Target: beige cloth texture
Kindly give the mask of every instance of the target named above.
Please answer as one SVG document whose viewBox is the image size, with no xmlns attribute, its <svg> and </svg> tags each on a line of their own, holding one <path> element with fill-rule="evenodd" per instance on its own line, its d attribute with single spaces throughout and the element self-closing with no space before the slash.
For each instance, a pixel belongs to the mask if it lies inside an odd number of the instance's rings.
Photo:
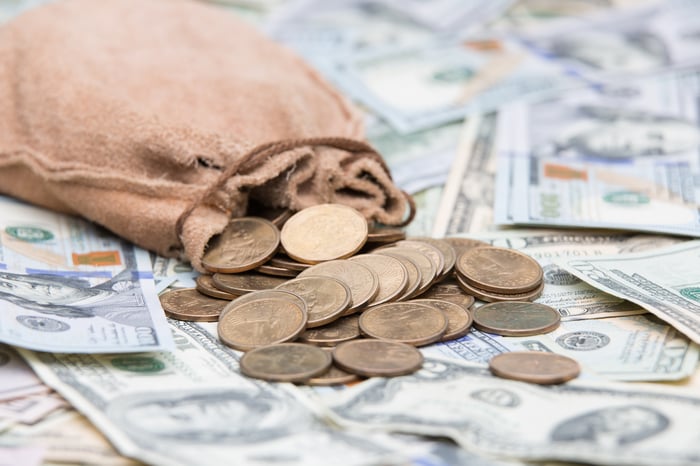
<svg viewBox="0 0 700 466">
<path fill-rule="evenodd" d="M 200 271 L 202 255 L 210 238 L 221 232 L 232 217 L 245 215 L 249 201 L 265 206 L 298 210 L 318 203 L 337 202 L 355 207 L 369 219 L 391 225 L 401 224 L 407 215 L 407 199 L 393 183 L 383 160 L 363 141 L 362 117 L 346 100 L 291 51 L 274 42 L 226 10 L 191 0 L 64 0 L 42 6 L 17 17 L 0 28 L 0 192 L 62 212 L 80 215 L 143 247 L 169 257 L 187 258 Z"/>
</svg>

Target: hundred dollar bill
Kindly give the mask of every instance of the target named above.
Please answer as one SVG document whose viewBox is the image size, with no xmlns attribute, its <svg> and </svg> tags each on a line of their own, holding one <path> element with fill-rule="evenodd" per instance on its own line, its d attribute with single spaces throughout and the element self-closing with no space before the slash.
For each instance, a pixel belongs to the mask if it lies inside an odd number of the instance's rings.
<svg viewBox="0 0 700 466">
<path fill-rule="evenodd" d="M 648 466 L 686 466 L 697 464 L 700 454 L 696 421 L 700 416 L 700 399 L 694 391 L 676 389 L 654 389 L 626 384 L 596 381 L 586 382 L 582 380 L 551 387 L 540 386 L 495 377 L 484 367 L 461 362 L 427 358 L 421 371 L 408 376 L 392 378 L 376 378 L 338 394 L 335 400 L 326 400 L 332 419 L 344 426 L 359 426 L 450 437 L 468 450 L 503 457 L 537 460 L 549 459 L 597 464 Z"/>
<path fill-rule="evenodd" d="M 124 355 L 72 355 L 30 352 L 22 349 L 22 354 L 38 375 L 87 417 L 115 446 L 123 455 L 151 464 L 168 465 L 202 465 L 225 464 L 266 465 L 328 464 L 329 458 L 339 464 L 394 464 L 409 459 L 410 449 L 382 434 L 368 436 L 334 429 L 314 415 L 306 397 L 289 384 L 272 384 L 242 376 L 239 370 L 240 354 L 223 345 L 203 326 L 189 322 L 170 321 L 177 348 L 174 353 L 147 353 Z"/>
<path fill-rule="evenodd" d="M 605 292 L 628 300 L 637 304 L 673 326 L 695 342 L 700 344 L 700 241 L 690 241 L 668 247 L 635 254 L 580 258 L 570 258 L 558 261 L 559 265 L 586 282 Z"/>
<path fill-rule="evenodd" d="M 148 253 L 84 220 L 34 207 L 6 197 L 0 197 L 0 319 L 0 341 L 20 347 L 41 351 L 76 353 L 139 352 L 154 350 L 169 350 L 172 346 L 172 338 L 156 293 Z"/>
<path fill-rule="evenodd" d="M 525 224 L 627 229 L 685 235 L 700 236 L 700 218 L 697 214 L 700 172 L 700 135 L 697 100 L 700 95 L 700 73 L 692 70 L 629 83 L 620 88 L 604 88 L 601 93 L 588 90 L 563 94 L 557 98 L 528 105 L 516 104 L 501 111 L 498 132 L 498 152 L 502 165 L 498 173 L 495 220 L 501 224 Z"/>
</svg>

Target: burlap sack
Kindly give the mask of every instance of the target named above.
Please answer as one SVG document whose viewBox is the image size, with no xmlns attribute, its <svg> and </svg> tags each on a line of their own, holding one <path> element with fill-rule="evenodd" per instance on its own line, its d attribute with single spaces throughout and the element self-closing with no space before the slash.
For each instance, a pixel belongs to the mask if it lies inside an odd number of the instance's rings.
<svg viewBox="0 0 700 466">
<path fill-rule="evenodd" d="M 141 246 L 167 256 L 187 257 L 197 269 L 209 238 L 223 230 L 231 216 L 245 215 L 249 200 L 266 206 L 299 209 L 322 202 L 338 202 L 353 206 L 368 218 L 387 224 L 399 224 L 406 216 L 407 200 L 393 184 L 383 160 L 364 142 L 360 116 L 345 100 L 290 51 L 269 40 L 225 10 L 186 0 L 65 0 L 30 11 L 0 28 L 0 191 L 55 210 L 82 215 Z"/>
</svg>

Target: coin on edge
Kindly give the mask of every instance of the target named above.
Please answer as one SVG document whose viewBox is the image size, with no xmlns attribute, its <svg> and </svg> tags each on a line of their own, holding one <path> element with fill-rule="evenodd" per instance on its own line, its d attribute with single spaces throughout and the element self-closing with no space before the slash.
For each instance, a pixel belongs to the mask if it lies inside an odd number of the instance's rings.
<svg viewBox="0 0 700 466">
<path fill-rule="evenodd" d="M 280 243 L 280 231 L 272 222 L 258 217 L 233 218 L 219 236 L 215 237 L 202 258 L 202 266 L 210 272 L 237 273 L 253 269 L 264 263 L 276 253 Z"/>
<path fill-rule="evenodd" d="M 362 254 L 351 257 L 347 260 L 365 265 L 375 272 L 379 281 L 379 289 L 377 295 L 367 304 L 370 306 L 381 304 L 394 300 L 403 293 L 408 284 L 408 272 L 402 262 L 398 259 L 392 256 L 376 254 Z"/>
<path fill-rule="evenodd" d="M 276 289 L 289 291 L 299 296 L 306 302 L 308 318 L 307 323 L 307 329 L 324 325 L 338 319 L 351 305 L 351 291 L 346 284 L 335 278 L 322 276 L 310 276 L 291 280 L 276 287 Z"/>
<path fill-rule="evenodd" d="M 359 339 L 342 343 L 333 350 L 333 358 L 336 365 L 345 371 L 367 377 L 377 376 L 382 377 L 389 377 L 409 374 L 421 369 L 423 362 L 423 356 L 418 349 L 410 345 L 385 340 L 369 339 Z"/>
<path fill-rule="evenodd" d="M 441 310 L 433 306 L 412 301 L 388 303 L 368 309 L 361 314 L 359 320 L 360 329 L 363 334 L 370 337 L 409 344 L 415 346 L 423 346 L 440 340 L 447 330 L 448 322 L 447 318 Z"/>
<path fill-rule="evenodd" d="M 247 376 L 270 381 L 285 382 L 304 382 L 329 370 L 332 363 L 332 358 L 330 354 L 320 348 L 299 343 L 281 343 L 253 349 L 242 356 L 240 360 L 240 371 Z"/>
<path fill-rule="evenodd" d="M 400 255 L 409 259 L 420 269 L 420 284 L 417 290 L 407 298 L 418 296 L 426 291 L 433 283 L 437 275 L 437 270 L 435 265 L 429 257 L 423 252 L 419 250 L 406 247 L 393 246 L 393 247 L 380 248 L 373 250 L 372 253 L 383 254 L 394 256 Z"/>
<path fill-rule="evenodd" d="M 461 305 L 451 302 L 442 300 L 421 298 L 411 301 L 419 303 L 426 304 L 436 307 L 444 313 L 448 320 L 448 324 L 447 329 L 440 341 L 448 341 L 459 338 L 469 333 L 473 320 L 472 315 Z"/>
<path fill-rule="evenodd" d="M 216 322 L 224 308 L 230 301 L 207 296 L 201 293 L 194 288 L 173 289 L 158 296 L 166 315 L 171 318 L 184 321 L 203 322 Z"/>
<path fill-rule="evenodd" d="M 346 258 L 360 250 L 367 240 L 368 230 L 368 223 L 364 216 L 354 208 L 339 204 L 322 204 L 306 208 L 294 214 L 284 225 L 281 231 L 281 242 L 285 252 L 288 256 L 298 261 L 308 263 L 316 263 Z"/>
<path fill-rule="evenodd" d="M 239 296 L 238 294 L 233 294 L 219 289 L 214 285 L 213 280 L 213 276 L 203 274 L 198 276 L 195 281 L 196 285 L 196 289 L 201 293 L 214 298 L 223 299 L 231 301 Z"/>
<path fill-rule="evenodd" d="M 559 326 L 561 317 L 559 313 L 551 307 L 540 303 L 522 302 L 497 302 L 481 306 L 473 311 L 474 326 L 483 331 L 505 336 L 528 336 L 546 333 L 555 329 Z"/>
<path fill-rule="evenodd" d="M 537 384 L 560 384 L 576 378 L 580 373 L 580 367 L 577 361 L 565 356 L 547 352 L 525 351 L 504 353 L 494 356 L 489 362 L 489 368 L 493 374 L 499 377 Z"/>
<path fill-rule="evenodd" d="M 298 276 L 299 278 L 317 275 L 318 276 L 327 276 L 338 279 L 347 285 L 351 291 L 351 306 L 343 315 L 349 315 L 359 310 L 372 300 L 377 294 L 379 290 L 379 281 L 377 275 L 368 267 L 359 263 L 346 260 L 335 260 L 317 264 L 301 272 Z"/>
<path fill-rule="evenodd" d="M 451 244 L 443 239 L 424 237 L 412 237 L 411 240 L 426 242 L 439 250 L 444 255 L 444 266 L 442 270 L 438 275 L 442 277 L 447 276 L 453 270 L 457 257 L 456 251 Z"/>
</svg>

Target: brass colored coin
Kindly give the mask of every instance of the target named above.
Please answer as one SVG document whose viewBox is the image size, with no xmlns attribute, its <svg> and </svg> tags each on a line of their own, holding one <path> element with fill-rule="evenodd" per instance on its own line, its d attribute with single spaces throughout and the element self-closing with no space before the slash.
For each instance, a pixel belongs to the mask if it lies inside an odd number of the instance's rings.
<svg viewBox="0 0 700 466">
<path fill-rule="evenodd" d="M 345 371 L 333 363 L 328 370 L 319 376 L 310 379 L 305 382 L 305 385 L 314 386 L 325 386 L 347 384 L 359 381 L 360 377 L 356 375 Z M 332 356 L 333 348 L 327 347 L 320 348 Z"/>
<path fill-rule="evenodd" d="M 321 204 L 298 211 L 286 222 L 281 231 L 281 242 L 286 253 L 290 257 L 298 261 L 312 264 L 346 258 L 359 251 L 366 242 L 368 231 L 367 221 L 361 213 L 350 207 L 339 204 Z"/>
<path fill-rule="evenodd" d="M 233 218 L 224 231 L 219 236 L 215 238 L 202 258 L 202 264 L 204 268 L 211 272 L 236 273 L 251 270 L 264 263 L 275 254 L 280 243 L 280 231 L 272 222 L 257 217 Z"/>
<path fill-rule="evenodd" d="M 361 376 L 370 377 L 376 376 L 383 377 L 389 377 L 410 374 L 422 368 L 423 357 L 419 350 L 410 345 L 392 341 L 372 339 L 360 339 L 342 343 L 333 350 L 333 358 L 336 365 L 342 369 Z"/>
<path fill-rule="evenodd" d="M 229 312 L 246 303 L 262 299 L 279 299 L 286 300 L 296 306 L 307 309 L 306 302 L 299 296 L 289 291 L 272 289 L 266 289 L 247 293 L 235 299 L 235 303 L 225 307 L 220 316 L 220 320 Z M 307 320 L 308 318 L 308 308 L 307 310 Z"/>
<path fill-rule="evenodd" d="M 369 230 L 367 242 L 376 243 L 391 243 L 405 239 L 406 235 L 404 231 L 398 228 L 384 227 L 374 227 Z"/>
<path fill-rule="evenodd" d="M 565 356 L 547 352 L 524 352 L 515 352 L 503 353 L 493 357 L 489 363 L 489 368 L 494 375 L 504 378 L 539 384 L 560 384 L 576 378 L 580 372 L 580 365 L 573 359 Z"/>
<path fill-rule="evenodd" d="M 270 296 L 254 299 L 244 296 L 229 303 L 220 318 L 217 329 L 220 340 L 228 346 L 241 351 L 247 351 L 262 346 L 286 342 L 296 339 L 306 326 L 307 314 L 305 306 L 296 304 L 288 299 Z M 281 290 L 269 290 L 265 293 L 288 293 Z"/>
<path fill-rule="evenodd" d="M 229 301 L 210 297 L 202 294 L 194 288 L 182 288 L 168 291 L 160 295 L 159 298 L 166 315 L 171 318 L 184 321 L 205 322 L 214 322 L 218 320 L 222 311 Z"/>
<path fill-rule="evenodd" d="M 509 294 L 525 293 L 538 287 L 543 282 L 543 270 L 539 263 L 530 257 L 520 252 L 511 249 L 496 247 L 483 247 L 468 250 L 459 257 L 456 264 L 456 268 L 463 281 L 479 289 L 498 293 Z"/>
<path fill-rule="evenodd" d="M 441 310 L 433 306 L 412 301 L 389 303 L 368 309 L 361 314 L 359 320 L 360 330 L 364 335 L 374 338 L 405 343 L 415 346 L 423 346 L 440 340 L 447 330 L 448 322 L 447 318 Z"/>
<path fill-rule="evenodd" d="M 324 325 L 338 319 L 351 305 L 351 291 L 346 284 L 335 278 L 322 276 L 310 276 L 291 280 L 276 287 L 276 289 L 289 291 L 301 297 L 306 303 L 308 316 L 307 329 Z"/>
<path fill-rule="evenodd" d="M 386 252 L 381 255 L 392 257 L 400 261 L 406 270 L 408 282 L 402 294 L 397 297 L 396 301 L 402 301 L 408 299 L 416 293 L 421 283 L 421 278 L 422 278 L 420 270 L 416 264 L 412 260 L 405 256 Z"/>
<path fill-rule="evenodd" d="M 352 340 L 360 337 L 359 322 L 359 316 L 353 315 L 342 318 L 324 326 L 308 329 L 301 334 L 299 338 L 301 341 L 320 346 L 334 346 L 342 342 Z"/>
<path fill-rule="evenodd" d="M 447 301 L 432 299 L 422 299 L 410 301 L 413 302 L 430 305 L 436 307 L 444 313 L 448 320 L 448 324 L 447 329 L 440 341 L 448 341 L 460 338 L 470 332 L 473 319 L 471 314 L 463 307 L 457 304 Z"/>
<path fill-rule="evenodd" d="M 558 328 L 560 321 L 560 313 L 545 304 L 525 302 L 497 302 L 484 305 L 474 310 L 473 316 L 474 320 L 474 326 L 483 331 L 505 336 L 528 336 L 546 333 Z"/>
<path fill-rule="evenodd" d="M 442 239 L 449 244 L 454 248 L 457 259 L 467 250 L 479 247 L 490 247 L 490 244 L 483 241 L 478 240 L 469 238 L 457 237 L 446 237 Z"/>
<path fill-rule="evenodd" d="M 347 285 L 351 291 L 351 306 L 343 315 L 352 314 L 363 307 L 377 295 L 379 288 L 379 280 L 375 273 L 365 265 L 347 260 L 336 260 L 317 264 L 301 272 L 298 276 L 299 278 L 311 276 L 326 276 L 338 279 Z"/>
<path fill-rule="evenodd" d="M 435 266 L 436 272 L 436 278 L 443 275 L 445 267 L 445 257 L 441 250 L 425 241 L 418 240 L 411 238 L 394 243 L 395 247 L 405 247 L 418 250 L 422 252 L 432 261 Z"/>
<path fill-rule="evenodd" d="M 467 283 L 459 275 L 455 277 L 460 288 L 467 293 L 472 295 L 481 300 L 488 302 L 517 301 L 532 301 L 536 299 L 541 295 L 544 288 L 544 281 L 538 287 L 531 291 L 525 293 L 509 294 L 497 293 L 478 289 Z"/>
<path fill-rule="evenodd" d="M 277 267 L 298 271 L 302 271 L 311 266 L 310 264 L 301 263 L 290 258 L 285 254 L 279 252 L 269 260 L 267 264 Z"/>
<path fill-rule="evenodd" d="M 283 277 L 293 278 L 297 276 L 299 272 L 297 271 L 275 266 L 269 264 L 269 261 L 268 263 L 261 265 L 254 269 L 256 273 L 257 272 L 262 274 Z"/>
<path fill-rule="evenodd" d="M 195 281 L 196 283 L 196 289 L 201 293 L 214 298 L 229 300 L 229 301 L 235 299 L 238 295 L 226 292 L 215 287 L 212 276 L 203 274 L 198 276 Z"/>
<path fill-rule="evenodd" d="M 425 242 L 438 249 L 442 254 L 444 258 L 444 266 L 442 270 L 438 275 L 440 277 L 444 277 L 451 273 L 456 262 L 457 257 L 455 249 L 448 242 L 443 239 L 439 239 L 426 237 L 417 237 L 413 238 L 409 238 L 412 240 Z"/>
<path fill-rule="evenodd" d="M 392 247 L 388 248 L 375 249 L 372 253 L 394 255 L 401 255 L 411 260 L 417 266 L 420 271 L 420 284 L 417 290 L 408 297 L 414 297 L 420 295 L 428 289 L 434 281 L 436 277 L 437 270 L 435 265 L 429 257 L 419 250 L 405 247 Z"/>
<path fill-rule="evenodd" d="M 360 263 L 368 267 L 375 272 L 379 281 L 379 289 L 377 295 L 367 304 L 372 306 L 388 302 L 394 300 L 403 293 L 408 284 L 408 273 L 405 267 L 400 260 L 387 255 L 373 254 L 360 254 L 349 259 L 350 261 Z"/>
<path fill-rule="evenodd" d="M 271 289 L 287 281 L 287 278 L 277 277 L 251 272 L 245 272 L 247 273 L 229 274 L 215 273 L 212 278 L 213 284 L 221 290 L 234 294 L 242 295 L 250 292 Z"/>
<path fill-rule="evenodd" d="M 304 382 L 329 370 L 333 359 L 329 353 L 317 347 L 298 343 L 283 343 L 253 349 L 242 356 L 240 360 L 240 371 L 247 376 L 270 381 L 287 382 Z"/>
<path fill-rule="evenodd" d="M 468 294 L 460 288 L 455 278 L 451 277 L 433 285 L 425 292 L 421 296 L 421 298 L 448 301 L 462 306 L 465 310 L 470 308 L 474 304 L 475 300 L 474 296 Z"/>
</svg>

